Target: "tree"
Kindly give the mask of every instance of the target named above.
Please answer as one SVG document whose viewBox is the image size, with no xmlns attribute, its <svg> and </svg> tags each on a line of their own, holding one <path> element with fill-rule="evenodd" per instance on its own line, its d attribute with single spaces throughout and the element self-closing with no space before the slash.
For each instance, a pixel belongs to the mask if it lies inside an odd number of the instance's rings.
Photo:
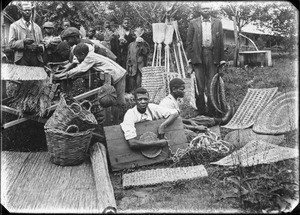
<svg viewBox="0 0 300 215">
<path fill-rule="evenodd" d="M 297 47 L 297 31 L 298 27 L 297 14 L 297 10 L 291 3 L 287 2 L 278 2 L 269 4 L 262 8 L 261 9 L 259 14 L 260 18 L 257 23 L 262 27 L 266 27 L 272 30 L 273 34 L 273 38 L 275 39 L 277 44 L 283 45 L 285 51 L 289 52 L 290 54 L 294 54 Z"/>
<path fill-rule="evenodd" d="M 258 4 L 236 3 L 228 3 L 228 5 L 221 7 L 221 11 L 223 15 L 233 21 L 234 25 L 235 50 L 234 53 L 234 66 L 238 66 L 238 60 L 239 46 L 240 42 L 239 41 L 240 33 L 242 32 L 242 28 L 246 25 L 259 19 L 260 10 L 260 6 Z"/>
</svg>

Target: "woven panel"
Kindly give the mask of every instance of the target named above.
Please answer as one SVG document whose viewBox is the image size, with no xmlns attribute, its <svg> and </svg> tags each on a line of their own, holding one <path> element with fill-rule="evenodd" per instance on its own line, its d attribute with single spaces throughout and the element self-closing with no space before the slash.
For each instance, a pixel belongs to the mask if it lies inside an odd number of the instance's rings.
<svg viewBox="0 0 300 215">
<path fill-rule="evenodd" d="M 294 158 L 299 156 L 297 149 L 290 148 L 286 147 L 282 147 L 272 144 L 270 144 L 260 140 L 254 140 L 249 142 L 242 148 L 238 150 L 216 162 L 210 163 L 213 164 L 225 166 L 239 165 L 244 166 L 252 166 L 260 164 L 268 164 L 273 162 L 277 162 L 283 160 Z"/>
<path fill-rule="evenodd" d="M 144 67 L 140 70 L 142 70 L 142 87 L 144 87 L 148 91 L 150 99 L 150 102 L 153 102 L 158 104 L 164 97 L 168 95 L 169 91 L 169 81 L 173 78 L 177 77 L 178 75 L 177 73 L 171 72 L 165 72 L 165 67 L 159 66 L 161 67 Z"/>
<path fill-rule="evenodd" d="M 16 65 L 12 64 L 1 64 L 1 80 L 44 80 L 48 77 L 46 72 L 43 67 L 25 66 Z"/>
<path fill-rule="evenodd" d="M 267 103 L 268 104 L 277 91 L 277 86 L 276 88 L 254 89 L 248 89 L 247 93 L 245 97 L 240 105 L 238 109 L 228 124 L 224 125 L 223 127 L 231 129 L 242 129 L 247 128 L 253 125 L 258 115 L 264 107 Z"/>
<path fill-rule="evenodd" d="M 289 92 L 287 93 L 283 93 L 277 96 L 268 104 L 265 107 L 258 116 L 254 124 L 253 129 L 254 132 L 266 134 L 283 134 L 291 130 L 296 129 L 297 125 L 296 121 L 297 117 L 295 116 L 296 112 L 296 92 Z"/>
<path fill-rule="evenodd" d="M 123 178 L 123 187 L 140 186 L 158 184 L 165 182 L 169 182 L 181 180 L 185 180 L 208 176 L 208 174 L 204 166 L 203 165 L 199 165 L 197 166 L 183 167 L 171 168 L 159 169 L 155 169 L 143 171 L 124 174 L 122 178 Z"/>
</svg>

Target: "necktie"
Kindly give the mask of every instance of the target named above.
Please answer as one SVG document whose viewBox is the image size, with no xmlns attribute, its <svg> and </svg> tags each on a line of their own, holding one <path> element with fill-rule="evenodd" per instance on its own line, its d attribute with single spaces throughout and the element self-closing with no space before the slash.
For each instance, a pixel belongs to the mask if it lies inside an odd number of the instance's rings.
<svg viewBox="0 0 300 215">
<path fill-rule="evenodd" d="M 30 23 L 28 20 L 26 23 L 27 28 L 28 26 L 29 28 Z"/>
</svg>

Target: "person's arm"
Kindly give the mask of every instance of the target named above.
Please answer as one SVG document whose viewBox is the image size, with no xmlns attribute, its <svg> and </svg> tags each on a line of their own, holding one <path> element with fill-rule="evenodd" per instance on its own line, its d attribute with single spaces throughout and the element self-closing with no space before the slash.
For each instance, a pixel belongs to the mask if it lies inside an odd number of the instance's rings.
<svg viewBox="0 0 300 215">
<path fill-rule="evenodd" d="M 8 42 L 9 46 L 12 50 L 21 50 L 25 49 L 25 46 L 33 43 L 34 41 L 34 40 L 26 38 L 24 39 L 19 39 L 18 36 L 18 29 L 16 28 L 16 24 L 14 23 L 13 25 L 12 23 L 9 29 L 9 38 Z"/>
<path fill-rule="evenodd" d="M 78 64 L 78 66 L 68 71 L 61 74 L 59 74 L 55 75 L 55 78 L 64 79 L 72 77 L 81 73 L 83 73 L 87 71 L 94 66 L 95 62 L 92 57 L 91 57 L 87 55 L 85 59 L 81 62 L 83 63 Z M 67 69 L 74 66 L 74 64 L 70 64 L 68 68 Z"/>
<path fill-rule="evenodd" d="M 194 27 L 193 26 L 192 22 L 190 22 L 189 25 L 187 33 L 187 40 L 186 38 L 187 48 L 186 47 L 187 56 L 188 60 L 191 60 L 192 56 L 193 39 L 195 31 Z"/>
<path fill-rule="evenodd" d="M 149 147 L 163 147 L 167 145 L 168 145 L 168 140 L 164 139 L 162 139 L 155 141 L 147 142 L 147 143 L 143 141 L 138 140 L 134 138 L 127 140 L 128 143 L 130 148 L 135 150 L 137 149 L 141 149 Z"/>
<path fill-rule="evenodd" d="M 158 133 L 159 135 L 163 135 L 165 132 L 165 128 L 169 125 L 173 123 L 177 118 L 179 115 L 177 111 L 175 110 L 176 111 L 171 114 L 170 115 L 159 127 L 158 129 Z"/>
<path fill-rule="evenodd" d="M 221 62 L 225 60 L 224 55 L 224 47 L 223 34 L 223 30 L 222 23 L 220 20 L 219 28 L 218 30 L 220 34 L 219 41 L 220 39 L 220 48 L 219 53 L 220 51 L 220 58 L 221 60 L 220 65 L 221 63 Z"/>
</svg>

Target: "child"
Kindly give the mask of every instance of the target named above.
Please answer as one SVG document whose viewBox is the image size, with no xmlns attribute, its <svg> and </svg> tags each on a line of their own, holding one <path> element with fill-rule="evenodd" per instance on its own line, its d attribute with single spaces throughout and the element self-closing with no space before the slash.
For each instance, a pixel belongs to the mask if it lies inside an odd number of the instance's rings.
<svg viewBox="0 0 300 215">
<path fill-rule="evenodd" d="M 74 47 L 73 52 L 77 59 L 79 63 L 76 67 L 67 71 L 65 70 L 61 73 L 54 76 L 54 78 L 62 80 L 63 79 L 71 78 L 79 74 L 86 73 L 90 69 L 100 72 L 104 73 L 108 73 L 111 77 L 112 81 L 112 85 L 115 87 L 117 94 L 117 104 L 121 105 L 126 103 L 124 98 L 125 92 L 125 80 L 126 70 L 122 68 L 122 67 L 112 60 L 99 54 L 89 51 L 89 47 L 84 43 L 80 43 Z"/>
<path fill-rule="evenodd" d="M 141 28 L 137 28 L 134 33 L 135 33 L 137 37 L 135 41 L 131 42 L 128 47 L 128 50 L 126 68 L 128 73 L 126 79 L 126 92 L 132 92 L 139 87 L 141 87 L 141 78 L 142 74 L 141 72 L 141 68 L 146 66 L 147 64 L 147 59 L 149 52 L 150 48 L 148 43 L 141 37 L 143 33 L 143 31 Z"/>
</svg>

